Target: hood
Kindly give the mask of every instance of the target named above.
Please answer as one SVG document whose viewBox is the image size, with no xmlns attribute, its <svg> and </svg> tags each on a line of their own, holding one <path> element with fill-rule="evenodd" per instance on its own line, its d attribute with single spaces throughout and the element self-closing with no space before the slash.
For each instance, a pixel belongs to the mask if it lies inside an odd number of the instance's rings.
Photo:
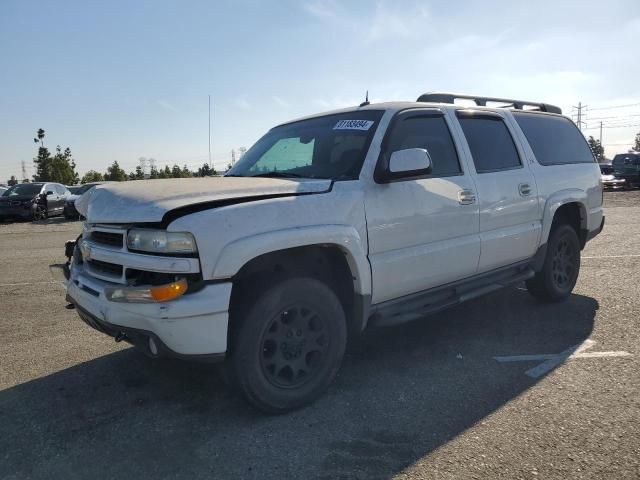
<svg viewBox="0 0 640 480">
<path fill-rule="evenodd" d="M 32 200 L 38 196 L 36 195 L 14 195 L 10 196 L 0 196 L 0 203 L 6 203 L 16 201 L 20 201 L 20 202 Z"/>
<path fill-rule="evenodd" d="M 209 203 L 213 208 L 216 202 L 226 202 L 236 199 L 239 201 L 258 197 L 287 196 L 329 192 L 332 184 L 332 180 L 222 177 L 133 181 L 100 185 L 90 190 L 76 200 L 76 209 L 91 223 L 142 223 L 161 222 L 165 214 L 173 210 L 183 207 L 193 206 L 205 208 Z"/>
<path fill-rule="evenodd" d="M 81 195 L 74 194 L 70 194 L 65 197 L 67 202 L 71 202 L 72 203 L 76 201 Z"/>
</svg>

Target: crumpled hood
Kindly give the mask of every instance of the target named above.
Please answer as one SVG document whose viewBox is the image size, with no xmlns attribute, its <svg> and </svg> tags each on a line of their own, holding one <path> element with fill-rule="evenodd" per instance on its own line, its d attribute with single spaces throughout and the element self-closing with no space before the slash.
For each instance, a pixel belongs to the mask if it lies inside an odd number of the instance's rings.
<svg viewBox="0 0 640 480">
<path fill-rule="evenodd" d="M 222 177 L 132 181 L 100 185 L 90 190 L 75 201 L 76 209 L 91 223 L 142 223 L 162 221 L 165 214 L 177 208 L 236 199 L 317 193 L 324 193 L 331 189 L 332 180 Z"/>
<path fill-rule="evenodd" d="M 15 202 L 17 201 L 21 202 L 25 201 L 32 200 L 37 196 L 35 195 L 14 195 L 12 196 L 0 196 L 0 203 L 3 204 L 7 204 L 11 202 Z"/>
</svg>

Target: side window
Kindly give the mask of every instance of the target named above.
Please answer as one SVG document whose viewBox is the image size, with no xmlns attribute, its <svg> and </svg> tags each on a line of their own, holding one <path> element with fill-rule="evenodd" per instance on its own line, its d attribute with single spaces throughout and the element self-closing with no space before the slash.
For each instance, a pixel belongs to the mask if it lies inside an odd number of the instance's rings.
<svg viewBox="0 0 640 480">
<path fill-rule="evenodd" d="M 390 157 L 391 153 L 400 150 L 412 148 L 425 148 L 429 153 L 433 164 L 431 176 L 435 177 L 457 175 L 462 173 L 454 143 L 444 117 L 439 115 L 413 115 L 400 120 L 395 124 L 388 140 L 388 144 L 385 150 L 385 162 Z"/>
<path fill-rule="evenodd" d="M 297 137 L 293 138 L 282 138 L 272 145 L 250 169 L 251 172 L 274 171 L 285 171 L 307 166 L 312 164 L 314 151 L 315 139 L 306 139 L 306 142 Z"/>
<path fill-rule="evenodd" d="M 573 123 L 567 118 L 560 116 L 531 113 L 513 112 L 514 117 L 524 134 L 538 162 L 543 165 L 553 165 L 579 163 L 593 163 L 595 159 L 583 135 Z"/>
<path fill-rule="evenodd" d="M 57 193 L 60 195 L 65 195 L 66 193 L 66 189 L 64 186 L 60 185 L 55 185 Z"/>
<path fill-rule="evenodd" d="M 518 168 L 522 165 L 512 137 L 502 119 L 497 116 L 482 115 L 458 112 L 459 120 L 471 152 L 477 173 L 484 173 Z"/>
</svg>

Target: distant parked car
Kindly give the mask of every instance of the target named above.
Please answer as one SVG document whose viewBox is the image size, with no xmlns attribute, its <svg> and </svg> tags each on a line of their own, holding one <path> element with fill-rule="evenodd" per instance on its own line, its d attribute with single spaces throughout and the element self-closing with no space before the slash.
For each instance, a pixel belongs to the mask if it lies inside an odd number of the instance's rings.
<svg viewBox="0 0 640 480">
<path fill-rule="evenodd" d="M 640 187 L 640 152 L 630 152 L 616 155 L 613 160 L 612 163 L 614 170 L 614 174 L 616 178 L 625 180 L 625 185 L 630 188 Z"/>
<path fill-rule="evenodd" d="M 618 178 L 614 175 L 614 166 L 610 163 L 600 163 L 601 177 L 601 181 L 604 189 L 608 189 L 611 190 L 619 188 L 623 188 L 625 185 L 625 180 Z"/>
<path fill-rule="evenodd" d="M 49 217 L 62 214 L 66 197 L 70 194 L 65 186 L 58 183 L 23 183 L 12 186 L 0 196 L 0 219 L 13 218 L 31 219 L 34 220 L 45 219 Z"/>
<path fill-rule="evenodd" d="M 79 214 L 75 207 L 75 201 L 82 195 L 96 186 L 102 184 L 99 182 L 92 183 L 88 183 L 83 185 L 69 187 L 71 194 L 66 199 L 64 206 L 63 214 L 66 219 L 75 219 L 79 218 Z"/>
</svg>

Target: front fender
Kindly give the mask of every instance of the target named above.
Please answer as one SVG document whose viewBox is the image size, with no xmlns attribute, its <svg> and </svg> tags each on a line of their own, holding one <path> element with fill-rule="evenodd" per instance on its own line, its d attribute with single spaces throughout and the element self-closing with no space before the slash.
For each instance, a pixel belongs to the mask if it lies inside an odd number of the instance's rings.
<svg viewBox="0 0 640 480">
<path fill-rule="evenodd" d="M 231 278 L 249 261 L 261 255 L 291 248 L 316 245 L 334 245 L 338 247 L 345 253 L 348 264 L 354 277 L 354 290 L 361 295 L 371 295 L 371 271 L 362 239 L 354 227 L 343 225 L 316 225 L 271 231 L 235 240 L 224 247 L 220 253 L 212 274 L 213 279 Z"/>
<path fill-rule="evenodd" d="M 542 227 L 542 244 L 547 243 L 554 216 L 558 209 L 563 205 L 570 203 L 575 203 L 579 205 L 581 221 L 580 229 L 587 229 L 587 207 L 588 197 L 586 192 L 580 189 L 567 189 L 556 192 L 547 199 L 544 209 Z"/>
</svg>

